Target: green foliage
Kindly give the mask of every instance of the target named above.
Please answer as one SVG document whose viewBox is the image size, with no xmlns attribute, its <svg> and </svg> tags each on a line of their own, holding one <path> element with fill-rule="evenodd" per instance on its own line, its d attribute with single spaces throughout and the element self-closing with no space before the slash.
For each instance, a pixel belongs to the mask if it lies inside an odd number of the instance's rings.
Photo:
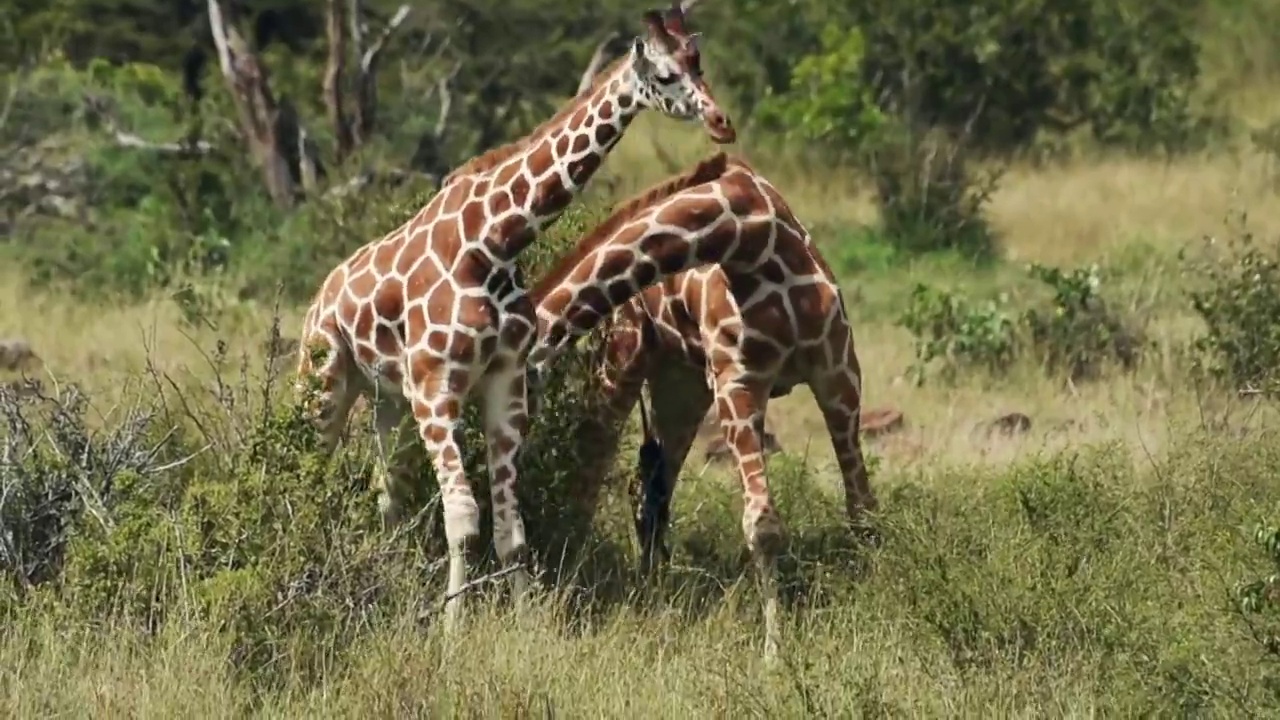
<svg viewBox="0 0 1280 720">
<path fill-rule="evenodd" d="M 861 149 L 873 143 L 888 119 L 876 103 L 871 89 L 861 82 L 860 69 L 864 59 L 865 45 L 859 29 L 828 24 L 821 32 L 819 51 L 804 56 L 793 67 L 787 92 L 765 98 L 757 112 L 759 121 L 777 131 L 790 134 L 804 140 L 820 143 L 836 151 Z"/>
<path fill-rule="evenodd" d="M 1101 280 L 1096 266 L 1065 271 L 1032 263 L 1027 272 L 1052 292 L 1047 300 L 1018 312 L 1007 293 L 980 303 L 961 294 L 918 283 L 898 323 L 915 337 L 915 359 L 908 372 L 921 385 L 933 360 L 940 361 L 943 378 L 953 382 L 961 369 L 979 369 L 997 375 L 1007 372 L 1014 362 L 1029 350 L 1047 372 L 1063 374 L 1075 381 L 1096 378 L 1106 364 L 1117 361 L 1124 370 L 1132 369 L 1139 360 L 1143 339 L 1134 321 L 1115 312 L 1100 294 Z"/>
<path fill-rule="evenodd" d="M 968 129 L 978 148 L 1007 149 L 1026 147 L 1042 134 L 1084 129 L 1100 142 L 1129 147 L 1183 149 L 1203 139 L 1209 123 L 1192 110 L 1191 96 L 1199 78 L 1198 49 L 1193 37 L 1195 0 L 1172 0 L 1161 3 L 1040 0 L 990 0 L 960 4 L 944 0 L 919 0 L 907 3 L 878 0 L 857 5 L 853 11 L 867 41 L 863 77 L 871 79 L 889 102 L 921 124 Z"/>
<path fill-rule="evenodd" d="M 1046 308 L 1029 308 L 1021 318 L 1029 332 L 1032 346 L 1037 349 L 1040 361 L 1051 371 L 1064 371 L 1072 380 L 1094 379 L 1107 362 L 1117 361 L 1126 369 L 1132 369 L 1138 361 L 1142 340 L 1131 323 L 1127 323 L 1108 306 L 1100 291 L 1102 282 L 1097 265 L 1067 271 L 1034 263 L 1027 268 L 1030 275 L 1049 287 L 1053 294 Z"/>
<path fill-rule="evenodd" d="M 1264 566 L 1262 577 L 1238 584 L 1234 590 L 1234 597 L 1239 611 L 1246 622 L 1251 635 L 1273 661 L 1280 661 L 1280 528 L 1269 525 L 1259 525 L 1254 532 L 1253 539 L 1260 549 Z"/>
<path fill-rule="evenodd" d="M 1015 323 L 1012 315 L 1004 309 L 1006 298 L 978 304 L 961 294 L 937 289 L 923 284 L 917 284 L 912 293 L 910 302 L 899 321 L 915 338 L 915 360 L 908 370 L 918 385 L 924 382 L 928 365 L 940 359 L 944 377 L 952 380 L 961 368 L 978 367 L 994 373 L 1004 372 L 1016 356 L 1017 340 Z"/>
<path fill-rule="evenodd" d="M 845 277 L 862 272 L 877 273 L 897 266 L 906 258 L 893 242 L 886 238 L 879 227 L 860 227 L 852 230 L 841 227 L 825 227 L 817 224 L 812 230 L 813 237 L 819 238 L 824 256 L 838 276 Z"/>
<path fill-rule="evenodd" d="M 1247 218 L 1242 215 L 1229 224 L 1227 237 L 1222 240 L 1209 238 L 1201 255 L 1181 254 L 1187 273 L 1195 282 L 1190 294 L 1192 307 L 1205 324 L 1205 331 L 1194 342 L 1198 368 L 1237 387 L 1267 390 L 1275 386 L 1280 365 L 1280 260 L 1273 245 L 1259 241 L 1247 227 Z"/>
</svg>

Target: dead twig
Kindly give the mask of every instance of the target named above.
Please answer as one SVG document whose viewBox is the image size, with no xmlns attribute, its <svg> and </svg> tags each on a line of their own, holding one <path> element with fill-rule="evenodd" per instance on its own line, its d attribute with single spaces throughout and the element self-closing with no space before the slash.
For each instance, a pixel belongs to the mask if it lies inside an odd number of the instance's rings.
<svg viewBox="0 0 1280 720">
<path fill-rule="evenodd" d="M 444 598 L 434 605 L 430 611 L 422 613 L 420 617 L 430 614 L 437 614 L 443 611 L 446 605 L 450 602 L 485 585 L 492 583 L 516 572 L 521 569 L 524 565 L 516 564 L 474 579 L 465 583 L 457 590 L 447 593 Z"/>
</svg>

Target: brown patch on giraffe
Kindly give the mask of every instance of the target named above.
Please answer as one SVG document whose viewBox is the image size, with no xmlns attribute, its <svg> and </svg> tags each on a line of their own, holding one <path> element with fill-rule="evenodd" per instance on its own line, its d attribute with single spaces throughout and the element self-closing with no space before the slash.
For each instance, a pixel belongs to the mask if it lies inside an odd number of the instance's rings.
<svg viewBox="0 0 1280 720">
<path fill-rule="evenodd" d="M 387 324 L 381 323 L 376 326 L 374 341 L 377 350 L 383 357 L 394 357 L 398 355 L 401 349 L 400 345 L 399 334 L 393 327 Z"/>
<path fill-rule="evenodd" d="M 588 104 L 584 103 L 579 105 L 571 115 L 568 124 L 569 128 L 577 129 L 582 128 L 588 117 L 589 113 Z"/>
<path fill-rule="evenodd" d="M 571 145 L 571 137 L 567 134 L 561 134 L 556 140 L 554 144 L 554 153 L 556 157 L 562 158 L 568 155 Z"/>
<path fill-rule="evenodd" d="M 775 285 L 781 285 L 786 281 L 787 276 L 780 263 L 776 262 L 774 258 L 770 258 L 756 268 L 756 276 L 767 283 Z"/>
<path fill-rule="evenodd" d="M 573 182 L 580 185 L 585 182 L 591 175 L 595 173 L 603 162 L 603 158 L 600 154 L 594 153 L 590 153 L 576 160 L 570 162 L 567 167 L 568 173 Z"/>
<path fill-rule="evenodd" d="M 486 239 L 486 244 L 495 256 L 509 260 L 513 258 L 530 245 L 536 237 L 536 232 L 525 217 L 520 214 L 512 214 L 497 224 L 490 239 Z"/>
<path fill-rule="evenodd" d="M 429 291 L 433 278 L 431 273 L 426 272 L 423 265 L 429 262 L 422 256 L 417 257 L 417 268 L 412 262 L 406 263 L 406 259 L 414 260 L 405 253 L 397 264 L 397 271 L 402 266 L 407 265 L 409 266 L 405 272 L 398 273 L 405 278 L 405 297 L 412 301 L 422 297 Z"/>
<path fill-rule="evenodd" d="M 606 147 L 618 136 L 618 131 L 616 127 L 609 123 L 605 123 L 596 127 L 595 132 L 595 139 L 598 145 L 602 147 Z"/>
<path fill-rule="evenodd" d="M 581 134 L 574 137 L 572 148 L 572 152 L 577 153 L 585 153 L 591 146 L 591 137 L 585 134 Z"/>
<path fill-rule="evenodd" d="M 624 302 L 634 294 L 636 286 L 628 278 L 618 278 L 607 284 L 605 294 L 608 300 L 608 305 L 596 308 L 602 316 L 614 307 Z"/>
<path fill-rule="evenodd" d="M 514 204 L 518 207 L 525 207 L 529 197 L 532 187 L 530 182 L 525 174 L 521 173 L 514 178 L 509 188 Z"/>
<path fill-rule="evenodd" d="M 361 270 L 349 279 L 344 288 L 347 292 L 348 296 L 356 298 L 364 298 L 369 296 L 373 291 L 376 286 L 377 280 L 375 276 L 369 269 L 366 268 Z"/>
<path fill-rule="evenodd" d="M 396 254 L 398 250 L 398 244 L 384 241 L 378 245 L 376 250 L 371 257 L 370 262 L 372 266 L 380 268 L 388 268 L 393 266 L 396 258 Z"/>
<path fill-rule="evenodd" d="M 521 171 L 522 167 L 520 162 L 506 162 L 500 168 L 493 180 L 493 186 L 498 187 L 508 187 L 515 178 Z"/>
<path fill-rule="evenodd" d="M 404 312 L 405 298 L 405 289 L 404 284 L 397 276 L 386 277 L 379 287 L 372 301 L 378 317 L 394 322 L 400 321 Z"/>
<path fill-rule="evenodd" d="M 601 122 L 608 123 L 614 117 L 615 109 L 613 103 L 607 101 L 602 103 L 601 103 L 597 110 L 597 116 Z"/>
<path fill-rule="evenodd" d="M 490 217 L 494 217 L 503 214 L 513 207 L 513 199 L 510 193 L 505 190 L 489 193 L 486 201 L 488 212 Z"/>
<path fill-rule="evenodd" d="M 432 329 L 427 331 L 425 338 L 426 347 L 435 354 L 439 355 L 443 355 L 447 352 L 452 335 L 449 331 L 440 329 Z"/>
<path fill-rule="evenodd" d="M 366 303 L 361 303 L 355 311 L 355 319 L 353 324 L 352 333 L 356 338 L 366 338 L 372 331 L 375 320 L 373 307 Z"/>
<path fill-rule="evenodd" d="M 446 184 L 442 185 L 443 198 L 437 206 L 436 212 L 428 218 L 425 213 L 415 219 L 414 226 L 427 225 L 437 218 L 458 213 L 469 199 L 474 181 L 458 182 L 451 186 Z M 410 231 L 416 231 L 416 227 L 412 227 Z"/>
<path fill-rule="evenodd" d="M 407 308 L 404 319 L 403 340 L 406 346 L 413 347 L 421 341 L 422 334 L 428 326 L 429 317 L 428 308 L 424 300 L 419 297 L 415 303 Z"/>
</svg>

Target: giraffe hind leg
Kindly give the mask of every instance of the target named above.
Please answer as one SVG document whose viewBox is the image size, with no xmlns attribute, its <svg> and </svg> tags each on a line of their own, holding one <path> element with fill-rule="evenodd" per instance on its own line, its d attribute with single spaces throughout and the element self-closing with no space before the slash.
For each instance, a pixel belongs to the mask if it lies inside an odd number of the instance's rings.
<svg viewBox="0 0 1280 720">
<path fill-rule="evenodd" d="M 762 432 L 769 387 L 744 383 L 738 372 L 730 371 L 716 375 L 717 406 L 726 441 L 736 461 L 743 486 L 743 527 L 748 547 L 756 566 L 762 594 L 765 631 L 764 659 L 771 661 L 776 657 L 780 636 L 780 616 L 777 576 L 777 560 L 782 548 L 783 527 L 768 488 Z"/>
<path fill-rule="evenodd" d="M 822 412 L 841 473 L 847 516 L 852 526 L 869 540 L 876 541 L 875 533 L 866 525 L 866 513 L 877 508 L 878 502 L 870 485 L 868 473 L 859 435 L 861 396 L 860 382 L 854 369 L 847 367 L 839 367 L 817 379 L 813 394 Z"/>
<path fill-rule="evenodd" d="M 476 554 L 479 535 L 479 509 L 471 486 L 465 474 L 459 440 L 463 402 L 472 386 L 469 367 L 430 357 L 420 357 L 408 358 L 410 371 L 405 380 L 405 394 L 410 400 L 414 419 L 424 446 L 431 459 L 439 485 L 449 557 L 448 577 L 445 595 L 444 629 L 447 633 L 455 631 L 461 620 L 464 587 L 467 580 L 469 555 Z"/>
</svg>

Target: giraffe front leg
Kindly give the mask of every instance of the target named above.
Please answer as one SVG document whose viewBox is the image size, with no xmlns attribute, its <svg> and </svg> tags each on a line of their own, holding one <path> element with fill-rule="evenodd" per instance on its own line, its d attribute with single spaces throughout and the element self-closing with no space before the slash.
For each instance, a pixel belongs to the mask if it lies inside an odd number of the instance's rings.
<svg viewBox="0 0 1280 720">
<path fill-rule="evenodd" d="M 768 486 L 762 437 L 763 420 L 769 387 L 753 387 L 743 384 L 733 372 L 717 376 L 717 406 L 723 432 L 738 467 L 743 487 L 743 527 L 748 547 L 755 563 L 761 586 L 765 632 L 764 658 L 770 661 L 776 657 L 780 634 L 779 604 L 776 574 L 778 556 L 782 550 L 783 529 L 780 517 L 775 508 Z"/>
<path fill-rule="evenodd" d="M 445 632 L 455 631 L 461 617 L 464 587 L 467 580 L 468 556 L 478 552 L 479 526 L 479 509 L 470 484 L 465 475 L 459 439 L 463 401 L 470 386 L 468 370 L 465 366 L 419 360 L 409 365 L 422 373 L 412 378 L 412 411 L 424 446 L 431 458 L 440 489 L 449 559 L 448 577 L 445 595 Z"/>
<path fill-rule="evenodd" d="M 523 603 L 529 584 L 527 567 L 528 551 L 525 530 L 516 493 L 517 479 L 516 462 L 528 423 L 526 378 L 523 366 L 513 361 L 508 361 L 491 371 L 486 379 L 484 402 L 484 420 L 492 503 L 494 544 L 499 560 L 505 566 L 515 563 L 518 568 L 511 573 L 511 586 L 513 598 L 518 605 Z"/>
</svg>

